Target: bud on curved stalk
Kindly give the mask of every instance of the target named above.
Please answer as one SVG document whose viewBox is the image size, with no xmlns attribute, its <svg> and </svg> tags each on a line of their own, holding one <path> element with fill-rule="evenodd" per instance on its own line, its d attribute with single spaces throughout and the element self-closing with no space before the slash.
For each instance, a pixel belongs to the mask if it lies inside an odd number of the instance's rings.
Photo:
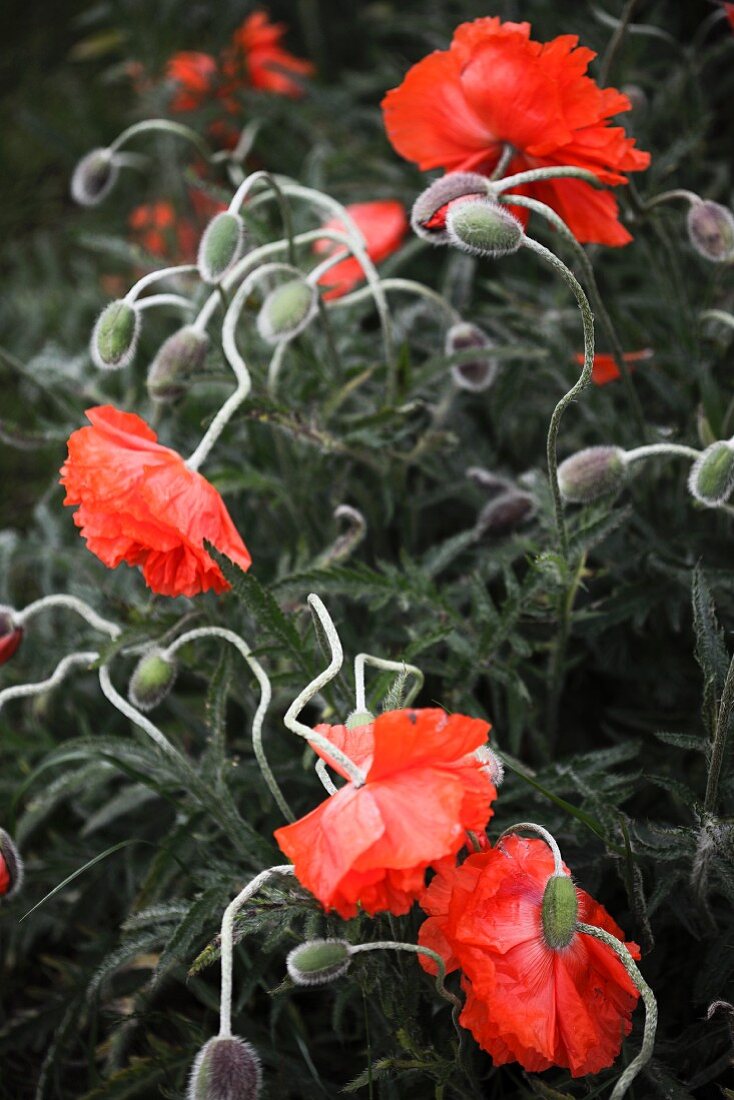
<svg viewBox="0 0 734 1100">
<path fill-rule="evenodd" d="M 133 673 L 129 684 L 128 695 L 133 705 L 143 712 L 151 711 L 170 693 L 176 678 L 178 669 L 176 661 L 163 650 L 156 647 L 142 656 Z"/>
<path fill-rule="evenodd" d="M 469 198 L 486 197 L 488 193 L 488 183 L 487 178 L 477 173 L 463 172 L 450 173 L 435 181 L 416 199 L 411 212 L 411 227 L 418 236 L 435 244 L 448 244 L 450 239 L 446 227 L 446 217 L 450 204 Z"/>
<path fill-rule="evenodd" d="M 687 216 L 687 225 L 690 241 L 696 251 L 711 262 L 726 262 L 734 259 L 734 215 L 726 206 L 710 201 L 699 201 L 691 204 Z"/>
<path fill-rule="evenodd" d="M 542 901 L 541 914 L 543 934 L 546 944 L 554 950 L 566 948 L 575 936 L 578 913 L 578 901 L 575 887 L 569 875 L 562 873 L 551 875 L 546 885 Z"/>
<path fill-rule="evenodd" d="M 140 328 L 140 316 L 137 309 L 124 300 L 120 299 L 108 304 L 102 312 L 94 327 L 90 343 L 90 354 L 96 366 L 104 370 L 115 370 L 123 368 L 131 362 L 137 348 Z"/>
<path fill-rule="evenodd" d="M 532 495 L 513 488 L 491 499 L 483 508 L 479 515 L 476 526 L 477 535 L 487 535 L 499 537 L 509 534 L 522 524 L 532 518 L 536 511 L 535 501 Z"/>
<path fill-rule="evenodd" d="M 326 984 L 344 975 L 349 968 L 351 960 L 351 947 L 346 941 L 335 939 L 314 939 L 298 946 L 289 953 L 286 963 L 288 973 L 295 984 L 303 986 Z"/>
<path fill-rule="evenodd" d="M 185 381 L 203 368 L 210 345 L 208 334 L 193 326 L 189 325 L 183 327 L 169 337 L 160 347 L 149 369 L 146 384 L 150 397 L 161 402 L 172 402 L 183 396 L 186 391 Z"/>
<path fill-rule="evenodd" d="M 489 354 L 494 344 L 479 326 L 468 322 L 459 322 L 448 329 L 445 345 L 445 352 L 447 356 L 476 349 L 477 353 L 476 359 L 452 365 L 451 369 L 452 379 L 457 387 L 472 392 L 480 392 L 489 388 L 495 380 L 498 368 L 497 362 Z"/>
<path fill-rule="evenodd" d="M 22 887 L 24 875 L 23 863 L 14 842 L 7 832 L 0 828 L 0 901 L 12 898 Z"/>
<path fill-rule="evenodd" d="M 304 278 L 294 278 L 278 286 L 267 295 L 257 317 L 257 326 L 260 337 L 270 344 L 275 345 L 294 338 L 306 328 L 318 310 L 318 289 Z"/>
<path fill-rule="evenodd" d="M 208 224 L 201 239 L 197 260 L 197 265 L 202 279 L 209 284 L 217 284 L 239 259 L 244 245 L 245 230 L 244 221 L 239 215 L 226 210 L 216 215 Z"/>
<path fill-rule="evenodd" d="M 12 608 L 0 606 L 0 666 L 8 661 L 16 652 L 23 638 L 23 629 L 16 624 Z"/>
<path fill-rule="evenodd" d="M 237 1036 L 221 1037 L 210 1038 L 198 1054 L 192 1068 L 187 1094 L 187 1100 L 257 1100 L 260 1094 L 262 1082 L 262 1072 L 259 1057 L 251 1045 Z"/>
<path fill-rule="evenodd" d="M 89 152 L 77 163 L 72 176 L 70 187 L 71 194 L 74 201 L 83 206 L 94 206 L 101 203 L 114 186 L 120 170 L 114 158 L 114 154 L 108 148 L 98 148 Z"/>
<path fill-rule="evenodd" d="M 718 507 L 728 499 L 734 487 L 734 446 L 729 441 L 717 441 L 709 446 L 694 462 L 689 475 L 688 484 L 689 490 L 696 500 L 708 507 Z"/>
<path fill-rule="evenodd" d="M 567 502 L 578 503 L 590 503 L 621 489 L 626 479 L 626 469 L 624 459 L 624 451 L 614 446 L 596 446 L 579 451 L 562 462 L 558 468 L 558 481 L 562 496 Z"/>
<path fill-rule="evenodd" d="M 498 257 L 513 253 L 521 247 L 524 237 L 524 230 L 519 220 L 505 207 L 489 199 L 468 199 L 460 203 L 451 204 L 446 215 L 446 227 L 450 243 L 471 254 L 484 257 Z"/>
</svg>

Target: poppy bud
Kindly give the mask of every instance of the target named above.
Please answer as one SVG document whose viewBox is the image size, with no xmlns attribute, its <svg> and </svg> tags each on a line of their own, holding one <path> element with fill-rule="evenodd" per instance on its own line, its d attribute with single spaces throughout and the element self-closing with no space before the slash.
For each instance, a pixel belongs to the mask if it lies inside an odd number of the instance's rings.
<svg viewBox="0 0 734 1100">
<path fill-rule="evenodd" d="M 461 322 L 452 326 L 448 331 L 445 344 L 445 352 L 447 356 L 474 349 L 478 350 L 476 359 L 452 365 L 451 372 L 453 380 L 457 387 L 473 392 L 480 392 L 490 387 L 496 376 L 498 363 L 487 354 L 494 344 L 479 326 L 466 322 Z"/>
<path fill-rule="evenodd" d="M 136 308 L 120 298 L 108 304 L 103 311 L 95 324 L 90 343 L 90 353 L 95 364 L 99 369 L 110 370 L 121 369 L 131 361 L 136 351 L 140 326 L 140 316 Z"/>
<path fill-rule="evenodd" d="M 690 240 L 695 250 L 701 255 L 714 262 L 724 262 L 734 259 L 734 216 L 726 206 L 710 201 L 701 201 L 692 204 L 689 208 L 687 219 L 687 226 Z"/>
<path fill-rule="evenodd" d="M 574 937 L 578 912 L 578 901 L 575 886 L 568 874 L 553 874 L 548 880 L 543 896 L 541 913 L 543 933 L 546 944 L 553 949 L 566 948 Z"/>
<path fill-rule="evenodd" d="M 305 329 L 318 309 L 318 294 L 316 288 L 302 278 L 294 278 L 278 286 L 268 294 L 264 301 L 257 318 L 257 326 L 260 336 L 267 342 L 274 345 L 284 340 L 292 339 Z"/>
<path fill-rule="evenodd" d="M 262 1073 L 259 1059 L 253 1047 L 239 1037 L 214 1037 L 206 1043 L 197 1056 L 193 1065 L 187 1092 L 187 1100 L 257 1100 L 260 1094 L 262 1079 Z"/>
<path fill-rule="evenodd" d="M 375 721 L 374 715 L 368 711 L 358 711 L 354 710 L 347 718 L 345 724 L 346 728 L 350 730 L 371 724 Z"/>
<path fill-rule="evenodd" d="M 132 675 L 128 690 L 129 697 L 134 706 L 143 712 L 151 710 L 163 700 L 173 687 L 177 673 L 177 663 L 163 650 L 155 647 L 142 656 Z"/>
<path fill-rule="evenodd" d="M 620 489 L 625 481 L 624 451 L 614 446 L 596 446 L 579 451 L 562 462 L 558 469 L 558 480 L 562 496 L 566 501 L 576 503 L 590 503 Z"/>
<path fill-rule="evenodd" d="M 482 770 L 486 772 L 496 788 L 500 786 L 504 778 L 504 766 L 502 762 L 489 746 L 484 745 L 477 749 L 474 754 L 475 758 L 479 761 L 482 766 Z"/>
<path fill-rule="evenodd" d="M 9 899 L 20 890 L 24 877 L 22 860 L 13 841 L 6 831 L 0 828 L 0 899 Z"/>
<path fill-rule="evenodd" d="M 511 254 L 520 248 L 524 235 L 524 230 L 519 220 L 504 207 L 491 200 L 478 198 L 451 204 L 446 215 L 446 226 L 450 242 L 465 251 L 477 256 L 496 257 Z"/>
<path fill-rule="evenodd" d="M 491 496 L 495 496 L 512 488 L 512 482 L 506 478 L 482 467 L 468 467 L 465 472 L 465 476 L 473 481 L 483 489 Z"/>
<path fill-rule="evenodd" d="M 201 278 L 207 283 L 216 285 L 240 257 L 243 248 L 245 228 L 242 217 L 229 211 L 223 211 L 216 215 L 208 224 L 201 239 L 198 254 L 197 264 Z"/>
<path fill-rule="evenodd" d="M 449 236 L 446 230 L 446 215 L 451 203 L 471 197 L 485 197 L 489 191 L 487 178 L 477 173 L 463 172 L 450 173 L 435 181 L 423 192 L 418 196 L 412 208 L 411 223 L 414 232 L 420 237 L 436 244 L 449 244 Z"/>
<path fill-rule="evenodd" d="M 734 487 L 734 447 L 728 441 L 717 441 L 709 446 L 693 464 L 689 476 L 688 484 L 690 493 L 700 502 L 709 507 L 716 507 L 726 502 Z"/>
<path fill-rule="evenodd" d="M 79 205 L 92 206 L 100 204 L 115 184 L 119 171 L 118 167 L 110 150 L 105 148 L 99 148 L 91 151 L 78 162 L 72 176 L 70 188 L 72 197 Z"/>
<path fill-rule="evenodd" d="M 206 333 L 192 326 L 184 326 L 168 338 L 160 347 L 149 369 L 146 383 L 150 397 L 162 402 L 172 402 L 183 396 L 185 389 L 184 381 L 203 368 L 210 343 Z"/>
<path fill-rule="evenodd" d="M 12 657 L 18 648 L 23 636 L 23 629 L 15 624 L 12 609 L 0 606 L 0 666 Z"/>
<path fill-rule="evenodd" d="M 508 534 L 533 515 L 535 510 L 535 503 L 533 497 L 529 494 L 515 489 L 511 489 L 491 499 L 480 512 L 477 522 L 476 529 L 478 534 L 486 534 L 497 537 Z"/>
<path fill-rule="evenodd" d="M 334 939 L 315 939 L 302 944 L 292 950 L 288 955 L 286 965 L 290 977 L 299 986 L 325 984 L 343 975 L 349 969 L 351 952 L 350 945 L 345 941 Z"/>
</svg>

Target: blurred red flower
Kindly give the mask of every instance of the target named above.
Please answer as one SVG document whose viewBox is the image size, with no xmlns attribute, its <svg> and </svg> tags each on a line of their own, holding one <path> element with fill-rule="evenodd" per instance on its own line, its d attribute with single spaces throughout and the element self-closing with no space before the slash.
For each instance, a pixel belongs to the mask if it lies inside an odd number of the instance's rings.
<svg viewBox="0 0 734 1100">
<path fill-rule="evenodd" d="M 620 372 L 612 355 L 607 353 L 595 353 L 592 374 L 592 382 L 600 387 L 620 378 Z M 633 370 L 636 363 L 649 361 L 653 355 L 652 349 L 644 349 L 623 354 L 624 361 Z M 584 353 L 575 353 L 574 360 L 581 367 L 584 363 Z"/>
<path fill-rule="evenodd" d="M 393 253 L 400 247 L 408 228 L 407 212 L 400 202 L 392 200 L 377 201 L 349 204 L 345 208 L 364 237 L 367 254 L 374 263 L 379 263 Z M 349 256 L 326 272 L 319 278 L 319 285 L 327 289 L 323 295 L 325 299 L 338 298 L 348 293 L 365 280 L 360 262 L 353 256 Z M 343 246 L 328 240 L 315 241 L 314 251 L 326 256 L 338 250 Z M 324 224 L 323 229 L 343 232 L 345 227 L 337 217 Z"/>
<path fill-rule="evenodd" d="M 610 947 L 577 931 L 566 947 L 552 948 L 543 934 L 542 907 L 545 887 L 555 868 L 552 853 L 543 841 L 511 835 L 494 848 L 468 857 L 460 867 L 441 867 L 420 902 L 429 916 L 420 929 L 418 942 L 442 955 L 448 971 L 461 969 L 466 1001 L 459 1020 L 499 1065 L 514 1060 L 533 1073 L 558 1065 L 569 1069 L 573 1077 L 594 1073 L 613 1063 L 631 1026 L 630 1018 L 640 994 Z M 577 887 L 578 920 L 597 926 L 623 941 L 623 933 L 602 906 Z M 635 959 L 640 957 L 636 943 L 625 944 Z M 435 972 L 435 964 L 424 958 L 420 963 L 430 972 Z"/>
<path fill-rule="evenodd" d="M 728 21 L 733 31 L 734 31 L 734 2 L 724 2 L 723 7 Z"/>
<path fill-rule="evenodd" d="M 202 475 L 189 469 L 178 453 L 157 443 L 157 435 L 137 416 L 107 405 L 89 409 L 85 412 L 92 425 L 73 432 L 68 442 L 68 457 L 60 472 L 67 494 L 63 504 L 80 506 L 73 518 L 89 548 L 106 566 L 113 568 L 122 563 L 141 566 L 146 583 L 156 593 L 171 596 L 190 596 L 211 589 L 219 593 L 231 587 L 203 545 L 205 539 L 246 571 L 252 560 L 218 492 Z"/>
<path fill-rule="evenodd" d="M 218 68 L 215 58 L 203 52 L 183 51 L 174 55 L 167 63 L 166 76 L 176 85 L 176 91 L 170 105 L 171 110 L 177 113 L 195 110 L 216 94 L 218 79 Z"/>
<path fill-rule="evenodd" d="M 383 713 L 370 724 L 350 730 L 343 725 L 315 727 L 366 772 L 366 781 L 360 788 L 350 781 L 306 817 L 275 832 L 275 838 L 284 853 L 293 861 L 297 879 L 327 907 L 346 919 L 356 916 L 359 906 L 371 915 L 384 910 L 399 916 L 407 912 L 424 887 L 425 868 L 455 854 L 466 842 L 466 830 L 482 833 L 492 812 L 491 805 L 497 791 L 473 752 L 485 743 L 490 727 L 486 722 L 461 715 L 448 715 L 438 708 L 406 709 Z M 315 745 L 315 750 L 339 772 L 340 768 Z"/>
<path fill-rule="evenodd" d="M 0 610 L 0 665 L 6 663 L 14 654 L 17 650 L 23 638 L 23 629 L 14 625 L 12 617 L 9 612 Z"/>
<path fill-rule="evenodd" d="M 602 89 L 585 74 L 595 52 L 579 46 L 576 35 L 562 35 L 545 44 L 530 40 L 530 23 L 503 22 L 497 17 L 485 17 L 457 27 L 449 50 L 435 51 L 412 67 L 400 86 L 388 92 L 382 103 L 388 137 L 397 151 L 424 170 L 442 167 L 448 172 L 470 170 L 490 175 L 507 144 L 515 150 L 505 174 L 552 165 L 572 165 L 592 170 L 607 186 L 627 183 L 625 173 L 647 168 L 650 154 L 636 150 L 622 128 L 608 125 L 611 116 L 630 109 L 630 99 L 613 88 Z M 517 188 L 517 193 L 530 195 L 552 207 L 566 222 L 579 240 L 621 246 L 632 238 L 619 221 L 615 197 L 578 180 L 556 178 Z M 528 211 L 518 210 L 525 219 Z"/>
<path fill-rule="evenodd" d="M 195 215 L 195 219 L 179 214 L 171 202 L 164 200 L 136 206 L 129 214 L 128 224 L 136 241 L 152 255 L 176 262 L 190 262 L 195 258 L 201 233 L 209 220 L 217 213 L 227 208 L 225 203 L 216 201 L 198 187 L 189 187 L 188 196 Z"/>
</svg>

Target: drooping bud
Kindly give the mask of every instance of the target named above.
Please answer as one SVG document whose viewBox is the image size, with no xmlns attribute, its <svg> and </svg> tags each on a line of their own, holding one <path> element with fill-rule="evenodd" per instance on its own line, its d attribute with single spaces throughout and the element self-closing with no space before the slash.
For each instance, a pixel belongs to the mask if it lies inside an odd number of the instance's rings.
<svg viewBox="0 0 734 1100">
<path fill-rule="evenodd" d="M 562 462 L 558 469 L 558 480 L 562 496 L 566 501 L 576 503 L 590 503 L 622 488 L 626 475 L 623 450 L 614 446 L 596 446 L 579 451 Z"/>
<path fill-rule="evenodd" d="M 9 899 L 19 891 L 23 882 L 24 873 L 22 860 L 12 839 L 6 831 L 0 828 L 0 900 Z"/>
<path fill-rule="evenodd" d="M 466 469 L 465 476 L 473 481 L 483 489 L 490 495 L 495 496 L 512 488 L 513 484 L 510 480 L 485 468 L 472 466 Z"/>
<path fill-rule="evenodd" d="M 251 1045 L 237 1036 L 212 1038 L 206 1043 L 197 1056 L 193 1064 L 187 1092 L 187 1100 L 257 1100 L 260 1094 L 262 1082 L 262 1072 L 259 1057 Z"/>
<path fill-rule="evenodd" d="M 104 370 L 114 370 L 123 368 L 131 361 L 136 351 L 140 327 L 140 316 L 138 311 L 126 301 L 119 299 L 108 304 L 103 311 L 95 324 L 90 343 L 90 353 L 96 366 Z"/>
<path fill-rule="evenodd" d="M 416 199 L 411 212 L 411 226 L 418 236 L 435 244 L 449 244 L 449 237 L 446 227 L 446 217 L 450 204 L 469 198 L 484 197 L 488 194 L 488 183 L 487 178 L 477 173 L 463 172 L 450 173 L 435 181 Z"/>
<path fill-rule="evenodd" d="M 149 395 L 157 401 L 172 402 L 183 396 L 186 391 L 185 381 L 203 368 L 210 344 L 207 334 L 193 326 L 184 326 L 169 337 L 160 347 L 149 369 L 146 383 Z"/>
<path fill-rule="evenodd" d="M 18 649 L 23 637 L 23 629 L 16 625 L 12 609 L 4 606 L 0 606 L 0 666 L 8 661 Z"/>
<path fill-rule="evenodd" d="M 152 648 L 142 656 L 133 673 L 129 684 L 128 693 L 131 703 L 140 710 L 145 712 L 151 710 L 161 702 L 171 690 L 177 675 L 177 662 L 160 648 Z"/>
<path fill-rule="evenodd" d="M 311 321 L 318 309 L 318 290 L 303 278 L 294 278 L 278 286 L 267 295 L 257 317 L 257 327 L 261 338 L 273 345 L 292 339 L 302 332 Z"/>
<path fill-rule="evenodd" d="M 240 257 L 244 243 L 245 229 L 243 220 L 239 215 L 229 211 L 224 211 L 217 214 L 208 224 L 201 239 L 198 254 L 197 265 L 202 279 L 209 284 L 217 284 Z"/>
<path fill-rule="evenodd" d="M 79 204 L 85 206 L 94 206 L 102 202 L 116 182 L 119 172 L 118 166 L 111 151 L 105 148 L 97 148 L 88 153 L 78 162 L 72 176 L 70 188 L 72 198 Z"/>
<path fill-rule="evenodd" d="M 504 766 L 502 762 L 493 750 L 489 746 L 485 745 L 477 749 L 474 753 L 475 758 L 479 761 L 482 766 L 482 770 L 486 772 L 496 788 L 499 788 L 504 778 Z"/>
<path fill-rule="evenodd" d="M 446 218 L 446 226 L 450 243 L 474 255 L 489 257 L 496 257 L 511 254 L 520 248 L 525 233 L 520 222 L 508 209 L 489 199 L 471 199 L 460 203 L 454 203 L 449 207 Z"/>
<path fill-rule="evenodd" d="M 346 720 L 345 725 L 347 729 L 354 729 L 369 725 L 375 721 L 375 716 L 370 712 L 366 710 L 360 711 L 355 710 L 349 714 Z"/>
<path fill-rule="evenodd" d="M 298 946 L 289 953 L 286 964 L 289 976 L 298 985 L 316 985 L 325 984 L 343 975 L 350 967 L 351 953 L 350 945 L 346 941 L 335 939 L 314 939 Z"/>
<path fill-rule="evenodd" d="M 490 387 L 496 377 L 498 366 L 496 361 L 488 353 L 495 345 L 479 326 L 468 322 L 461 322 L 452 326 L 448 331 L 445 344 L 445 352 L 447 356 L 476 349 L 476 358 L 452 365 L 451 372 L 453 380 L 457 387 L 473 392 L 480 392 Z"/>
<path fill-rule="evenodd" d="M 476 526 L 477 534 L 484 534 L 496 537 L 500 537 L 509 534 L 524 522 L 531 518 L 535 512 L 535 501 L 532 495 L 513 488 L 491 499 L 480 512 Z"/>
<path fill-rule="evenodd" d="M 726 262 L 734 259 L 734 215 L 726 206 L 710 201 L 700 201 L 692 204 L 689 208 L 687 219 L 687 228 L 692 245 L 699 254 L 714 262 Z"/>
<path fill-rule="evenodd" d="M 728 441 L 717 441 L 709 446 L 696 460 L 691 467 L 688 483 L 691 494 L 700 502 L 709 507 L 717 507 L 724 503 L 729 497 L 734 487 L 734 446 Z"/>
<path fill-rule="evenodd" d="M 562 949 L 569 945 L 574 937 L 578 912 L 578 900 L 575 887 L 569 875 L 561 873 L 552 875 L 548 880 L 543 896 L 541 914 L 543 933 L 546 944 L 553 949 Z"/>
</svg>

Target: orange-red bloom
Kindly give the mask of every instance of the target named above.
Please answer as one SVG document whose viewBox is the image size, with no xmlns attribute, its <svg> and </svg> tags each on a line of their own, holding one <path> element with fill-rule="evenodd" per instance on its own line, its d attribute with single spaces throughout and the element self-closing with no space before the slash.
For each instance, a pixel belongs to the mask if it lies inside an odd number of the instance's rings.
<svg viewBox="0 0 734 1100">
<path fill-rule="evenodd" d="M 92 425 L 73 432 L 68 442 L 68 457 L 61 470 L 61 482 L 67 489 L 65 505 L 80 505 L 73 518 L 89 548 L 106 566 L 115 567 L 122 562 L 140 566 L 148 586 L 160 595 L 189 596 L 211 589 L 219 593 L 231 587 L 203 545 L 205 539 L 246 571 L 252 560 L 218 492 L 202 475 L 189 469 L 178 453 L 157 443 L 157 435 L 137 416 L 106 405 L 90 409 L 85 412 Z"/>
<path fill-rule="evenodd" d="M 486 17 L 457 27 L 449 50 L 433 52 L 411 68 L 400 86 L 388 92 L 382 104 L 388 136 L 396 150 L 424 170 L 441 167 L 448 171 L 475 171 L 489 175 L 495 167 L 506 144 L 515 149 L 506 174 L 552 165 L 572 165 L 592 170 L 604 184 L 626 184 L 625 172 L 646 169 L 650 155 L 638 150 L 622 128 L 608 125 L 610 117 L 631 108 L 629 98 L 612 88 L 602 89 L 585 74 L 594 51 L 578 46 L 577 35 L 562 35 L 545 44 L 530 40 L 530 23 L 502 22 L 498 17 Z M 575 179 L 546 180 L 516 190 L 541 200 L 558 212 L 580 241 L 622 245 L 632 238 L 617 219 L 618 209 L 614 196 Z"/>
<path fill-rule="evenodd" d="M 351 781 L 304 818 L 275 832 L 277 843 L 294 864 L 296 878 L 329 909 L 335 909 L 345 920 L 356 915 L 359 905 L 371 915 L 382 910 L 404 915 L 423 889 L 426 868 L 455 853 L 466 843 L 466 830 L 482 833 L 492 812 L 490 805 L 497 791 L 473 752 L 486 742 L 490 727 L 486 722 L 434 708 L 414 710 L 406 709 L 383 713 L 370 724 L 351 730 L 342 725 L 315 727 L 366 772 L 366 782 L 359 788 Z M 320 755 L 333 765 L 328 756 L 315 746 Z"/>
<path fill-rule="evenodd" d="M 23 638 L 23 629 L 15 625 L 10 613 L 0 609 L 0 666 L 8 661 L 14 654 L 17 650 Z"/>
<path fill-rule="evenodd" d="M 239 76 L 243 69 L 248 84 L 255 89 L 296 98 L 303 94 L 303 83 L 296 78 L 310 75 L 315 71 L 311 62 L 298 58 L 282 47 L 281 42 L 287 29 L 284 23 L 270 23 L 266 11 L 256 10 L 250 14 L 232 36 L 233 48 L 224 55 L 223 70 L 229 76 Z"/>
<path fill-rule="evenodd" d="M 369 202 L 349 204 L 345 208 L 364 237 L 367 254 L 374 263 L 380 263 L 400 247 L 408 228 L 408 220 L 404 206 L 396 200 L 380 200 Z M 325 299 L 338 298 L 348 293 L 364 280 L 364 274 L 358 260 L 353 256 L 349 256 L 323 274 L 319 281 L 319 286 L 327 288 L 323 295 Z M 343 247 L 336 242 L 320 240 L 314 243 L 314 251 L 327 256 Z M 327 222 L 323 227 L 328 230 L 344 232 L 344 225 L 337 217 Z"/>
<path fill-rule="evenodd" d="M 553 855 L 543 841 L 510 836 L 500 846 L 468 857 L 460 867 L 440 869 L 420 903 L 429 916 L 419 932 L 419 943 L 441 954 L 449 971 L 461 968 L 466 1001 L 460 1020 L 498 1065 L 515 1060 L 533 1073 L 556 1065 L 568 1068 L 574 1077 L 594 1073 L 613 1063 L 631 1026 L 630 1017 L 640 995 L 615 954 L 608 946 L 582 933 L 575 933 L 567 947 L 552 949 L 544 938 L 541 911 L 545 887 L 554 870 Z M 602 928 L 623 941 L 623 933 L 602 906 L 577 887 L 578 920 Z M 626 943 L 628 950 L 639 959 L 637 944 Z M 433 962 L 421 960 L 426 970 L 436 971 Z"/>
<path fill-rule="evenodd" d="M 734 31 L 734 2 L 724 2 L 723 7 L 728 21 L 733 31 Z"/>
<path fill-rule="evenodd" d="M 217 62 L 214 57 L 203 52 L 191 51 L 181 51 L 169 59 L 166 69 L 166 75 L 176 86 L 176 91 L 170 105 L 172 112 L 185 112 L 197 109 L 215 94 L 218 78 Z"/>
<path fill-rule="evenodd" d="M 607 353 L 595 353 L 592 372 L 592 382 L 598 386 L 603 386 L 618 379 L 621 375 L 613 356 Z M 649 361 L 653 355 L 652 349 L 643 349 L 635 352 L 624 353 L 623 358 L 625 363 L 633 370 L 636 363 Z M 575 353 L 574 358 L 579 367 L 584 365 L 584 353 Z"/>
</svg>

